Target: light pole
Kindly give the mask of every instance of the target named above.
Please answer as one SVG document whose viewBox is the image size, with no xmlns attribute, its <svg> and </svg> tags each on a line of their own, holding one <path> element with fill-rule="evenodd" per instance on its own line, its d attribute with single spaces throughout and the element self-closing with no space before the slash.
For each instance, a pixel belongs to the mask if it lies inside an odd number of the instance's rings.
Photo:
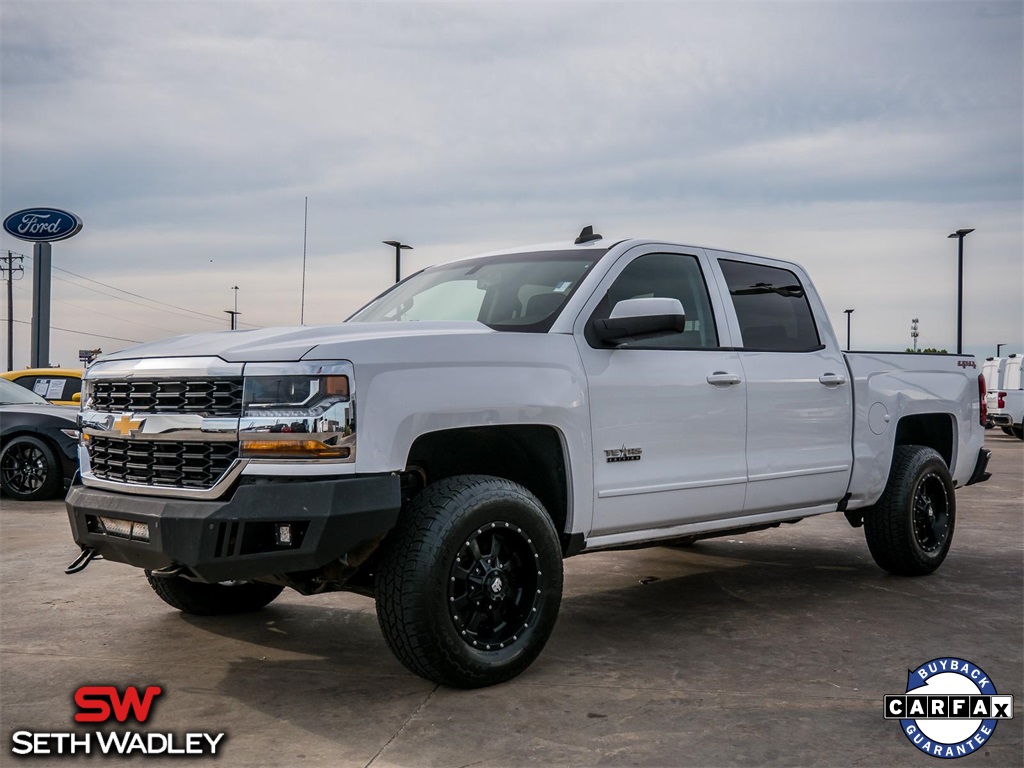
<svg viewBox="0 0 1024 768">
<path fill-rule="evenodd" d="M 917 353 L 917 342 L 919 335 L 919 318 L 912 318 L 911 330 L 911 334 L 913 351 Z"/>
<path fill-rule="evenodd" d="M 230 330 L 237 330 L 237 316 L 240 314 L 237 309 L 238 301 L 238 294 L 239 286 L 236 285 L 231 287 L 234 293 L 234 310 L 225 310 L 225 313 L 229 314 L 230 318 Z"/>
<path fill-rule="evenodd" d="M 1007 343 L 997 343 L 997 347 L 996 356 L 998 358 L 1000 354 L 1001 350 L 1001 347 L 1007 345 Z"/>
<path fill-rule="evenodd" d="M 957 315 L 957 354 L 962 354 L 962 319 L 963 297 L 963 241 L 964 237 L 974 231 L 974 229 L 958 229 L 957 231 L 948 235 L 948 238 L 958 238 L 958 292 Z"/>
<path fill-rule="evenodd" d="M 846 350 L 850 352 L 851 346 L 851 321 L 852 313 L 856 310 L 852 309 L 843 310 L 847 317 L 847 337 Z"/>
<path fill-rule="evenodd" d="M 392 247 L 395 249 L 395 283 L 400 282 L 401 278 L 401 251 L 407 249 L 414 249 L 411 245 L 404 244 L 398 241 L 390 240 L 392 241 L 382 241 L 383 243 Z"/>
</svg>

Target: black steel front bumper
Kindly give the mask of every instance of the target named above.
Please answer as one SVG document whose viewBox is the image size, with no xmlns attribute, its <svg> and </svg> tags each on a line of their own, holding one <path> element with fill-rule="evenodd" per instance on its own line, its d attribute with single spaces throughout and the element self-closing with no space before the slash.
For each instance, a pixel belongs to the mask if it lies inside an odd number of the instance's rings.
<svg viewBox="0 0 1024 768">
<path fill-rule="evenodd" d="M 206 582 L 252 579 L 270 575 L 315 570 L 389 531 L 395 525 L 401 504 L 400 481 L 396 475 L 377 475 L 325 480 L 240 484 L 228 500 L 206 501 L 141 496 L 101 490 L 80 485 L 73 485 L 65 501 L 75 541 L 108 559 L 152 570 L 179 564 Z M 100 517 L 147 524 L 149 541 L 130 539 L 107 533 Z M 279 544 L 279 528 L 283 524 L 289 525 L 291 543 Z"/>
</svg>

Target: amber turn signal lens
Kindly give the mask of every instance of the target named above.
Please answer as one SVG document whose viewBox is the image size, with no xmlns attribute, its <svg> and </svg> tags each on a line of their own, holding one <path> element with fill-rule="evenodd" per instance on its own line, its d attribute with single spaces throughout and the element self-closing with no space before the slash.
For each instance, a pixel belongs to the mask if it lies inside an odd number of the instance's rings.
<svg viewBox="0 0 1024 768">
<path fill-rule="evenodd" d="M 347 398 L 349 397 L 349 382 L 347 376 L 325 376 L 323 380 L 325 388 L 324 394 L 331 396 L 341 396 Z"/>
<path fill-rule="evenodd" d="M 275 457 L 285 457 L 292 458 L 305 456 L 319 458 L 348 458 L 352 450 L 347 446 L 330 446 L 320 441 L 313 440 L 291 441 L 259 440 L 243 440 L 241 444 L 242 452 L 250 456 Z"/>
</svg>

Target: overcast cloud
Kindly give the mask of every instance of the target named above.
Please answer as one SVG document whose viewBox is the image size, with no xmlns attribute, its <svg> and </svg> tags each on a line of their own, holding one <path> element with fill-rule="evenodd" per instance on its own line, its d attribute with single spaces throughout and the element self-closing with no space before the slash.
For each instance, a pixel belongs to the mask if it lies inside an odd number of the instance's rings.
<svg viewBox="0 0 1024 768">
<path fill-rule="evenodd" d="M 910 344 L 910 319 L 919 317 L 923 346 L 955 348 L 956 244 L 945 236 L 961 226 L 978 229 L 966 239 L 965 342 L 968 352 L 1022 351 L 1022 206 L 1024 175 L 1022 2 L 541 4 L 57 3 L 4 1 L 0 13 L 2 214 L 35 204 L 67 208 L 86 222 L 78 237 L 54 245 L 54 266 L 221 320 L 182 317 L 86 290 L 114 292 L 57 270 L 53 290 L 54 326 L 139 341 L 224 325 L 236 283 L 243 322 L 261 326 L 299 322 L 304 196 L 309 196 L 306 324 L 337 322 L 387 286 L 394 275 L 392 254 L 380 241 L 397 238 L 416 246 L 405 258 L 408 270 L 493 248 L 570 238 L 589 222 L 607 237 L 652 236 L 796 259 L 809 268 L 843 339 L 846 308 L 853 308 L 853 343 L 860 348 L 902 349 Z M 127 342 L 52 331 L 51 361 L 74 366 L 80 347 L 122 348 Z M 30 320 L 30 279 L 17 283 L 15 318 Z M 28 363 L 28 325 L 16 324 L 15 366 Z M 30 255 L 31 246 L 4 235 L 3 248 Z"/>
</svg>

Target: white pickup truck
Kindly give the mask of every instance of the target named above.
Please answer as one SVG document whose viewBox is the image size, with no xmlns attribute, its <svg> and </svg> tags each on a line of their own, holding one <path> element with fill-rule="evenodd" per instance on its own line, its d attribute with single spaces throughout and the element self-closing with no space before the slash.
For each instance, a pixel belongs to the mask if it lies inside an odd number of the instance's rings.
<svg viewBox="0 0 1024 768">
<path fill-rule="evenodd" d="M 68 572 L 81 570 L 96 556 L 143 568 L 160 598 L 186 613 L 217 614 L 259 609 L 288 587 L 307 595 L 345 589 L 375 597 L 381 631 L 395 654 L 414 673 L 452 687 L 477 687 L 511 679 L 538 657 L 555 623 L 562 592 L 563 558 L 595 550 L 676 543 L 768 527 L 837 511 L 864 531 L 875 562 L 894 574 L 923 575 L 937 569 L 949 550 L 956 518 L 955 488 L 988 479 L 983 381 L 971 356 L 841 352 L 824 308 L 802 267 L 780 260 L 653 240 L 606 242 L 587 227 L 575 241 L 490 254 L 425 269 L 391 288 L 340 325 L 227 332 L 174 338 L 109 355 L 89 368 L 83 385 L 81 475 L 66 499 L 73 534 L 82 551 Z"/>
<path fill-rule="evenodd" d="M 988 388 L 987 397 L 987 405 L 989 421 L 993 426 L 999 426 L 1004 432 L 1024 440 L 1024 383 L 1022 379 L 1022 357 L 1017 354 L 1012 354 L 1005 358 L 987 358 L 984 364 Z M 993 374 L 990 378 L 988 370 Z"/>
</svg>

